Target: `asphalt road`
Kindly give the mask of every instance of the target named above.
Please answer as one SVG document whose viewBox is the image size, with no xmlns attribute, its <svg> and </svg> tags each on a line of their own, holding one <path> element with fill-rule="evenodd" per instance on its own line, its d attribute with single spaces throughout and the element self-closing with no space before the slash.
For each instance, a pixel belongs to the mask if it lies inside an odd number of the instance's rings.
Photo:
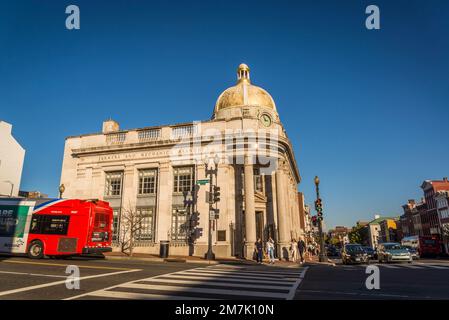
<svg viewBox="0 0 449 320">
<path fill-rule="evenodd" d="M 449 299 L 449 261 L 421 260 L 412 264 L 371 264 L 379 267 L 379 289 L 368 290 L 364 282 L 370 274 L 366 274 L 366 265 L 352 265 L 346 266 L 337 261 L 335 266 L 316 264 L 301 266 L 284 267 L 264 265 L 214 265 L 173 262 L 152 262 L 137 260 L 81 259 L 59 260 L 47 259 L 39 260 L 17 257 L 0 257 L 0 299 L 14 300 L 27 299 L 71 299 L 75 300 L 120 299 L 165 299 L 170 300 L 189 299 L 233 299 L 237 300 L 256 299 L 283 300 L 302 299 Z M 79 267 L 79 289 L 70 289 L 65 285 L 72 282 L 65 270 L 71 265 Z"/>
<path fill-rule="evenodd" d="M 35 260 L 18 257 L 0 257 L 0 299 L 16 300 L 23 299 L 80 299 L 84 300 L 109 299 L 162 299 L 173 300 L 186 299 L 190 300 L 201 299 L 280 299 L 285 300 L 293 299 L 297 288 L 303 279 L 308 268 L 282 268 L 274 266 L 258 265 L 214 265 L 173 262 L 153 262 L 134 260 L 91 260 L 83 259 L 55 260 L 51 259 Z M 66 268 L 70 265 L 76 265 L 79 269 L 79 289 L 68 289 L 66 283 L 74 283 L 67 279 Z"/>
<path fill-rule="evenodd" d="M 366 273 L 367 265 L 342 265 L 340 260 L 336 260 L 336 265 L 314 265 L 309 268 L 305 279 L 298 288 L 295 299 L 362 299 L 398 299 L 402 300 L 417 299 L 449 299 L 449 261 L 433 260 L 419 260 L 411 264 L 406 263 L 380 264 L 374 262 L 370 264 L 379 267 L 379 289 L 368 289 L 365 283 L 371 273 Z"/>
</svg>

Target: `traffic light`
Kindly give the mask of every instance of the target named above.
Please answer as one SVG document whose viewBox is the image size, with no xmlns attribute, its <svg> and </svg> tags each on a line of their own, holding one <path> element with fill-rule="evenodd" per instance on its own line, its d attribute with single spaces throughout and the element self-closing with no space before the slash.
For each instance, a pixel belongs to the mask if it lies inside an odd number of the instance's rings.
<svg viewBox="0 0 449 320">
<path fill-rule="evenodd" d="M 200 225 L 199 219 L 200 217 L 199 218 L 199 213 L 197 212 L 195 212 L 191 214 L 190 221 L 191 228 L 195 228 Z"/>
<path fill-rule="evenodd" d="M 198 228 L 194 229 L 193 233 L 193 237 L 196 239 L 197 239 L 203 236 L 203 228 Z"/>
<path fill-rule="evenodd" d="M 315 202 L 315 208 L 317 212 L 318 213 L 322 213 L 322 201 L 319 197 Z"/>
<path fill-rule="evenodd" d="M 215 219 L 219 219 L 219 215 L 220 211 L 219 209 L 214 209 L 215 215 Z"/>
<path fill-rule="evenodd" d="M 315 228 L 317 225 L 317 216 L 312 216 L 312 223 Z"/>
<path fill-rule="evenodd" d="M 213 186 L 213 202 L 216 203 L 220 201 L 220 187 L 216 186 Z"/>
</svg>

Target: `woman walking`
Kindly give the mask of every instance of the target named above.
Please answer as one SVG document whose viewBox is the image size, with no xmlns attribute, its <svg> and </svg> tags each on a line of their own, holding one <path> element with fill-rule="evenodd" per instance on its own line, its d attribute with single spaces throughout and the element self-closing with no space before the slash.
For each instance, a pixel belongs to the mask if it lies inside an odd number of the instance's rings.
<svg viewBox="0 0 449 320">
<path fill-rule="evenodd" d="M 274 242 L 272 238 L 270 237 L 266 243 L 266 247 L 267 253 L 269 259 L 269 263 L 272 264 L 274 264 L 275 263 L 274 258 Z"/>
<path fill-rule="evenodd" d="M 292 261 L 295 262 L 296 262 L 297 258 L 297 255 L 298 245 L 295 239 L 292 239 L 291 245 L 290 250 L 291 248 L 291 253 Z"/>
</svg>

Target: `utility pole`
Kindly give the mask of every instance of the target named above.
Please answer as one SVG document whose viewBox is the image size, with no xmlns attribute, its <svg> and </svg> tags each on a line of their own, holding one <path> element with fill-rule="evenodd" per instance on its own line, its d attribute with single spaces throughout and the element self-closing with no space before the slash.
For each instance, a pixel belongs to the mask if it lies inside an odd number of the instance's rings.
<svg viewBox="0 0 449 320">
<path fill-rule="evenodd" d="M 206 176 L 209 176 L 209 193 L 207 198 L 209 205 L 209 221 L 208 244 L 208 250 L 204 257 L 208 260 L 215 260 L 215 255 L 212 248 L 212 225 L 213 221 L 217 218 L 219 211 L 218 209 L 214 209 L 213 205 L 220 201 L 220 188 L 216 184 L 218 179 L 217 178 L 219 159 L 218 155 L 215 155 L 214 162 L 215 166 L 209 168 L 209 158 L 205 158 L 205 166 Z M 215 185 L 214 182 L 214 175 L 215 177 Z"/>
<path fill-rule="evenodd" d="M 315 181 L 316 191 L 316 195 L 315 208 L 317 212 L 318 228 L 319 234 L 320 248 L 319 261 L 322 262 L 327 262 L 327 258 L 324 245 L 324 240 L 322 228 L 323 213 L 322 212 L 322 204 L 319 192 L 319 185 L 320 181 L 318 177 L 319 176 L 315 176 L 314 183 Z"/>
</svg>

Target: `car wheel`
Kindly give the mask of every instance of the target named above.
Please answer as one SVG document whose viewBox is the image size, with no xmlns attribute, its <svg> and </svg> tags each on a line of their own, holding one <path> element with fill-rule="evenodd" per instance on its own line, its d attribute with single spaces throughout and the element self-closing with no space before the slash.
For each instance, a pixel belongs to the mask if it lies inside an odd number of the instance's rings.
<svg viewBox="0 0 449 320">
<path fill-rule="evenodd" d="M 36 240 L 32 242 L 31 242 L 28 248 L 27 252 L 27 256 L 32 259 L 40 259 L 44 257 L 44 248 L 43 244 L 40 240 Z"/>
</svg>

